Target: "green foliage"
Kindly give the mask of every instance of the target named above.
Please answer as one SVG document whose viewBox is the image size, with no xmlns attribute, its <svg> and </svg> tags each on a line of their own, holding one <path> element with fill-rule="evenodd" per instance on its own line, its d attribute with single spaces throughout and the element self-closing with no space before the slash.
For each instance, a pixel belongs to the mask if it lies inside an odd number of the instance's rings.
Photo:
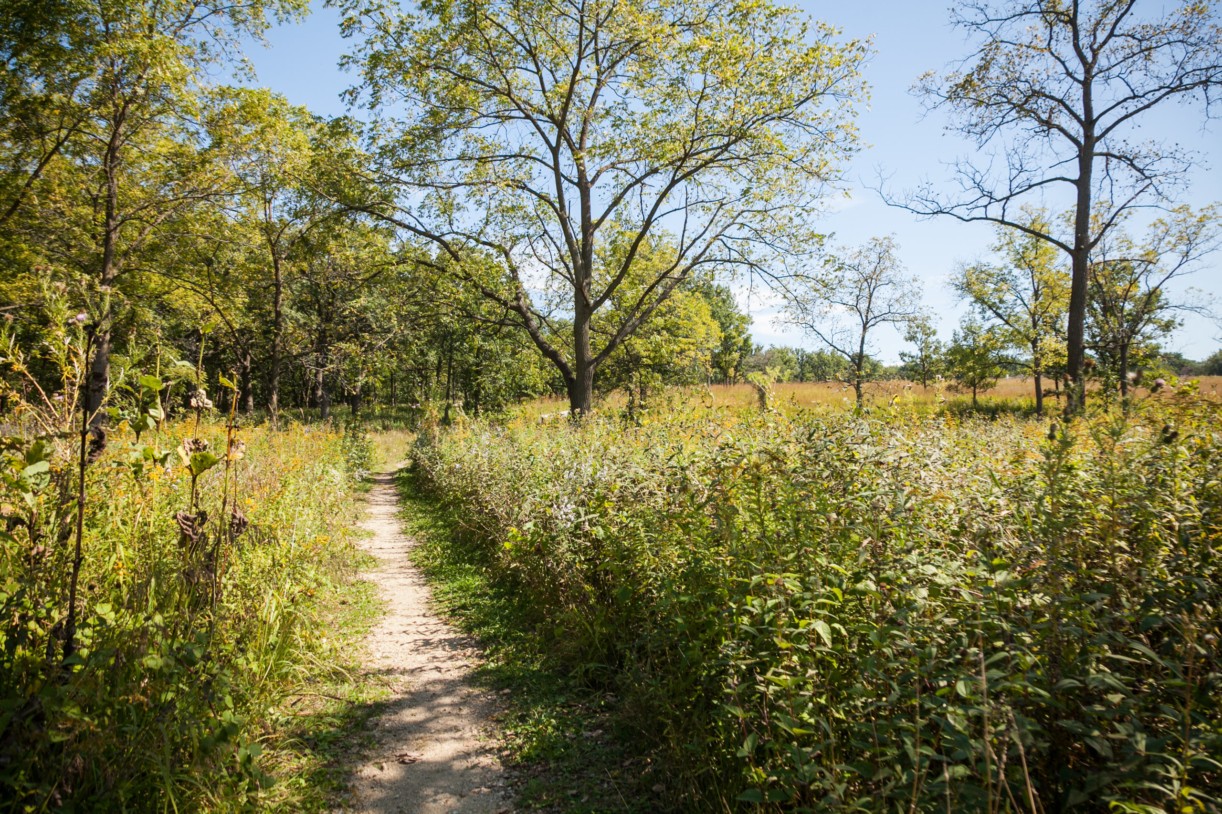
<svg viewBox="0 0 1222 814">
<path fill-rule="evenodd" d="M 234 424 L 232 399 L 228 423 L 215 422 L 201 380 L 190 383 L 191 420 L 167 423 L 160 398 L 169 388 L 160 376 L 137 373 L 121 379 L 106 410 L 111 426 L 90 429 L 80 400 L 92 338 L 82 320 L 61 320 L 62 300 L 52 296 L 51 323 L 34 354 L 21 354 L 8 336 L 1 391 L 15 419 L 0 449 L 0 811 L 239 810 L 257 802 L 308 801 L 309 793 L 273 791 L 266 746 L 276 741 L 277 705 L 315 669 L 324 680 L 342 652 L 317 622 L 349 573 L 354 554 L 346 532 L 349 504 L 343 457 L 369 442 L 363 435 L 348 443 L 325 428 L 292 428 L 283 432 Z M 63 378 L 62 392 L 39 391 L 30 366 L 41 360 L 55 363 Z M 23 399 L 34 381 L 38 400 Z"/>
<path fill-rule="evenodd" d="M 945 355 L 945 368 L 954 381 L 955 389 L 971 393 L 973 406 L 977 404 L 979 391 L 992 388 L 1003 373 L 1001 351 L 1003 344 L 996 333 L 983 326 L 973 318 L 967 318 L 961 324 L 960 329 L 955 332 Z"/>
<path fill-rule="evenodd" d="M 433 244 L 412 254 L 420 261 L 435 264 L 500 310 L 499 323 L 522 330 L 563 381 L 573 411 L 591 410 L 595 371 L 688 279 L 714 272 L 769 270 L 818 248 L 821 238 L 807 224 L 857 145 L 853 106 L 863 91 L 859 70 L 869 48 L 863 41 L 841 41 L 835 28 L 765 0 L 727 4 L 698 0 L 658 3 L 638 0 L 580 9 L 550 0 L 523 0 L 514 4 L 437 2 L 419 7 L 418 13 L 389 13 L 363 0 L 341 0 L 342 29 L 358 46 L 344 63 L 359 70 L 363 83 L 351 96 L 387 114 L 376 136 L 375 165 L 383 196 L 368 211 Z M 484 251 L 494 251 L 501 273 L 491 278 L 480 267 Z M 616 295 L 621 297 L 611 326 L 596 322 Z M 406 115 L 396 109 L 402 97 L 416 100 Z"/>
<path fill-rule="evenodd" d="M 416 543 L 411 558 L 427 575 L 436 607 L 481 642 L 481 660 L 474 673 L 479 687 L 501 697 L 497 719 L 503 733 L 501 759 L 528 780 L 516 789 L 517 806 L 528 811 L 551 805 L 560 812 L 616 814 L 657 814 L 660 796 L 651 788 L 667 777 L 653 756 L 641 754 L 630 701 L 588 685 L 558 662 L 537 632 L 552 628 L 542 609 L 495 572 L 486 548 L 456 521 L 455 515 L 420 491 L 415 471 L 403 469 L 397 479 L 406 523 Z"/>
<path fill-rule="evenodd" d="M 469 425 L 416 449 L 417 477 L 473 535 L 462 544 L 481 555 L 495 582 L 535 608 L 537 641 L 589 685 L 622 693 L 683 787 L 678 799 L 694 811 L 763 805 L 770 810 L 957 811 L 1042 810 L 1203 810 L 1222 784 L 1222 666 L 1219 655 L 1222 438 L 1217 403 L 1187 393 L 1138 405 L 1131 414 L 1100 414 L 1047 437 L 1046 426 L 1007 418 L 959 421 L 949 416 L 750 418 L 705 412 L 673 416 L 632 430 L 591 419 L 579 426 Z"/>
<path fill-rule="evenodd" d="M 740 310 L 731 289 L 726 286 L 715 284 L 707 280 L 694 280 L 689 283 L 690 288 L 698 293 L 708 302 L 712 318 L 717 322 L 720 332 L 720 343 L 711 351 L 711 364 L 717 381 L 721 383 L 737 383 L 742 375 L 744 363 L 755 351 L 750 333 L 751 317 Z"/>
<path fill-rule="evenodd" d="M 1201 363 L 1200 375 L 1222 376 L 1222 349 L 1219 349 Z"/>
<path fill-rule="evenodd" d="M 1058 248 L 1028 232 L 998 227 L 993 249 L 1005 259 L 1001 266 L 982 262 L 956 269 L 951 285 L 961 298 L 969 302 L 977 316 L 984 320 L 1005 350 L 1010 351 L 1010 362 L 1033 375 L 1037 410 L 1043 412 L 1042 376 L 1064 365 L 1064 346 L 1060 339 L 1065 335 L 1069 295 L 1069 272 L 1061 266 Z M 1034 232 L 1050 231 L 1049 215 L 1042 209 L 1024 208 L 1021 223 Z"/>
<path fill-rule="evenodd" d="M 358 421 L 351 421 L 345 424 L 342 442 L 342 452 L 346 470 L 358 481 L 366 479 L 374 467 L 376 454 L 373 440 L 365 426 Z"/>
<path fill-rule="evenodd" d="M 941 374 L 944 366 L 944 351 L 942 342 L 938 339 L 936 326 L 928 315 L 922 314 L 907 324 L 904 336 L 905 341 L 914 345 L 914 352 L 903 351 L 899 354 L 903 364 L 900 369 L 901 374 L 912 380 L 920 381 L 923 387 L 928 387 L 929 382 Z"/>
</svg>

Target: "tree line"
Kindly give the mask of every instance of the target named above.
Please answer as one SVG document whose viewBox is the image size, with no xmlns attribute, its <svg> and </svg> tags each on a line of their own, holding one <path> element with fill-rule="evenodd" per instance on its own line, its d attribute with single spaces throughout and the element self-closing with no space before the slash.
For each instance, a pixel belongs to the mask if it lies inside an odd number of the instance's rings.
<svg viewBox="0 0 1222 814">
<path fill-rule="evenodd" d="M 893 325 L 913 344 L 904 368 L 920 378 L 976 367 L 981 387 L 997 369 L 1025 369 L 1041 411 L 1048 377 L 1071 411 L 1084 400 L 1086 378 L 1105 376 L 1125 395 L 1135 369 L 1147 367 L 1182 313 L 1208 304 L 1173 299 L 1168 283 L 1201 268 L 1220 240 L 1216 206 L 1195 211 L 1176 203 L 1197 157 L 1154 145 L 1130 148 L 1126 131 L 1165 103 L 1211 100 L 1222 78 L 1217 56 L 1222 38 L 1212 5 L 1189 3 L 1151 18 L 1133 2 L 1065 6 L 1034 0 L 961 3 L 956 18 L 979 46 L 960 72 L 923 78 L 918 89 L 935 106 L 949 107 L 957 127 L 1006 160 L 1003 178 L 960 163 L 963 198 L 949 200 L 923 188 L 889 199 L 918 213 L 994 223 L 997 259 L 956 268 L 953 283 L 972 311 L 945 350 L 890 237 L 834 249 L 816 221 L 861 145 L 855 124 L 870 44 L 770 3 L 536 0 L 403 6 L 360 0 L 337 1 L 356 84 L 348 93 L 352 116 L 326 119 L 254 86 L 241 50 L 274 24 L 307 14 L 305 0 L 16 0 L 0 7 L 0 303 L 10 345 L 35 348 L 52 288 L 75 301 L 92 338 L 87 410 L 102 423 L 106 401 L 138 371 L 197 368 L 234 381 L 240 410 L 331 412 L 335 403 L 458 404 L 478 412 L 544 393 L 564 393 L 576 414 L 591 410 L 597 393 L 624 388 L 638 404 L 667 383 L 743 381 L 750 374 L 850 381 L 860 403 L 864 384 L 882 372 L 870 352 L 880 326 Z M 748 279 L 779 295 L 787 319 L 822 347 L 817 352 L 756 349 L 733 290 Z M 1060 209 L 1034 199 L 1056 183 L 1076 190 Z M 53 363 L 33 357 L 31 368 L 53 386 Z M 1160 213 L 1139 237 L 1135 214 L 1152 207 Z"/>
</svg>

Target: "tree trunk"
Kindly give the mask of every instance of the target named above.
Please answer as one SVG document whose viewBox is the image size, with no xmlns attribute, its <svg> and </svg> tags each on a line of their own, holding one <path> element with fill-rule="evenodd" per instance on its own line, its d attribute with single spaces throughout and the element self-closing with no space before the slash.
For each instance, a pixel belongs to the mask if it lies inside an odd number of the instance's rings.
<svg viewBox="0 0 1222 814">
<path fill-rule="evenodd" d="M 1119 366 L 1120 390 L 1122 399 L 1127 399 L 1129 392 L 1128 367 L 1129 365 L 1129 342 L 1122 342 L 1119 349 Z"/>
<path fill-rule="evenodd" d="M 318 369 L 316 376 L 315 398 L 318 405 L 321 419 L 326 421 L 330 416 L 331 400 L 330 395 L 327 389 L 325 371 L 322 369 Z"/>
<path fill-rule="evenodd" d="M 1074 249 L 1072 255 L 1072 271 L 1067 330 L 1067 373 L 1071 383 L 1066 402 L 1065 415 L 1069 417 L 1081 411 L 1085 406 L 1084 363 L 1085 359 L 1084 334 L 1088 289 L 1093 162 L 1095 142 L 1094 134 L 1089 128 L 1085 134 L 1079 154 L 1076 204 L 1074 226 Z M 1091 123 L 1093 112 L 1089 79 L 1085 84 L 1083 95 L 1085 120 Z"/>
<path fill-rule="evenodd" d="M 1042 360 L 1038 341 L 1032 344 L 1032 368 L 1035 390 L 1035 403 L 1037 416 L 1043 416 L 1044 412 L 1044 401 L 1042 383 Z"/>
<path fill-rule="evenodd" d="M 445 405 L 443 419 L 444 425 L 449 425 L 451 421 L 452 381 L 453 352 L 452 340 L 447 349 L 447 365 L 446 380 Z"/>
<path fill-rule="evenodd" d="M 118 207 L 120 147 L 126 111 L 121 108 L 116 114 L 103 160 L 103 170 L 106 181 L 101 261 L 99 271 L 99 281 L 103 289 L 113 286 L 118 274 L 117 248 L 119 228 Z M 99 426 L 104 423 L 105 415 L 100 411 L 109 388 L 109 361 L 112 349 L 112 333 L 113 311 L 110 298 L 104 291 L 103 300 L 106 304 L 105 312 L 100 314 L 93 341 L 94 355 L 90 366 L 85 405 L 92 426 Z"/>
<path fill-rule="evenodd" d="M 281 261 L 273 245 L 272 257 L 273 261 L 273 331 L 271 360 L 269 376 L 269 408 L 274 423 L 279 409 L 279 391 L 282 362 L 283 316 L 283 279 Z"/>
<path fill-rule="evenodd" d="M 109 388 L 109 359 L 112 347 L 112 338 L 109 326 L 105 325 L 97 331 L 93 341 L 93 357 L 90 363 L 87 387 L 86 410 L 91 426 L 98 426 L 104 423 L 105 414 L 100 410 Z"/>
<path fill-rule="evenodd" d="M 317 367 L 315 389 L 315 397 L 320 413 L 320 418 L 324 420 L 330 418 L 331 399 L 327 388 L 326 375 L 326 369 L 329 363 L 326 332 L 324 330 L 319 333 L 316 343 L 316 363 Z"/>
<path fill-rule="evenodd" d="M 242 409 L 245 414 L 253 413 L 255 406 L 254 399 L 253 364 L 252 353 L 246 349 L 241 356 L 241 361 L 243 397 Z"/>
<path fill-rule="evenodd" d="M 590 322 L 592 315 L 587 306 L 583 292 L 578 290 L 576 294 L 574 329 L 574 358 L 573 375 L 565 381 L 569 398 L 571 417 L 579 418 L 589 414 L 592 408 L 594 369 L 590 341 Z"/>
<path fill-rule="evenodd" d="M 863 399 L 862 384 L 865 354 L 864 352 L 867 335 L 867 328 L 863 322 L 859 344 L 859 348 L 855 363 L 855 390 L 857 409 L 859 412 L 863 406 Z"/>
<path fill-rule="evenodd" d="M 363 383 L 359 380 L 354 387 L 349 403 L 353 419 L 358 417 L 363 405 L 363 398 L 362 393 Z"/>
</svg>

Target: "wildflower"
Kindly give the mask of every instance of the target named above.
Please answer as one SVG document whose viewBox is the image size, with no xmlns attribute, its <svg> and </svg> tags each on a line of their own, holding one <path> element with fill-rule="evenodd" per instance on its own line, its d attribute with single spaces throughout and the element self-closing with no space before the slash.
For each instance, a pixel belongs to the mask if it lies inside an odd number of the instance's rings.
<svg viewBox="0 0 1222 814">
<path fill-rule="evenodd" d="M 75 321 L 79 324 L 84 324 L 87 320 L 87 314 L 83 312 L 76 314 Z"/>
</svg>

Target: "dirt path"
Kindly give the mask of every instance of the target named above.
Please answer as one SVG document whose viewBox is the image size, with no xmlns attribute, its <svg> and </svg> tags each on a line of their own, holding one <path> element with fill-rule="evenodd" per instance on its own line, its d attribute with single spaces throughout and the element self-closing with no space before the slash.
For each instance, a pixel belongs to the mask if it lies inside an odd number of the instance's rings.
<svg viewBox="0 0 1222 814">
<path fill-rule="evenodd" d="M 369 515 L 363 526 L 374 534 L 363 546 L 382 561 L 378 568 L 365 576 L 378 585 L 387 604 L 387 615 L 368 638 L 369 668 L 397 690 L 389 709 L 376 723 L 377 745 L 369 752 L 367 762 L 356 769 L 355 811 L 377 814 L 505 813 L 513 810 L 505 776 L 496 754 L 494 732 L 488 716 L 495 710 L 494 701 L 467 681 L 478 652 L 470 638 L 459 635 L 431 611 L 424 577 L 407 559 L 414 542 L 402 533 L 397 516 L 397 498 L 391 474 L 374 475 L 374 485 L 368 497 Z"/>
</svg>

